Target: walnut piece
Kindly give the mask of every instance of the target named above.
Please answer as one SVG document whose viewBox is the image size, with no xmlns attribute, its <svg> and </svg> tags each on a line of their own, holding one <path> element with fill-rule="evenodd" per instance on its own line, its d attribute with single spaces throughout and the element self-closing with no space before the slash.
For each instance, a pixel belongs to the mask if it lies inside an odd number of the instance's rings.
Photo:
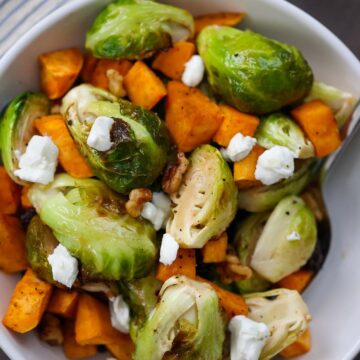
<svg viewBox="0 0 360 360">
<path fill-rule="evenodd" d="M 188 160 L 183 152 L 179 152 L 177 155 L 177 165 L 170 165 L 166 168 L 164 176 L 162 182 L 162 187 L 164 192 L 171 194 L 177 192 L 180 187 L 183 177 L 187 170 L 189 165 L 189 161 Z"/>
<path fill-rule="evenodd" d="M 106 73 L 106 77 L 108 78 L 108 87 L 110 92 L 114 95 L 118 97 L 124 97 L 128 94 L 127 93 L 123 86 L 123 82 L 124 78 L 117 70 L 113 69 L 108 69 Z"/>
<path fill-rule="evenodd" d="M 126 202 L 125 206 L 127 211 L 129 215 L 135 218 L 139 217 L 143 208 L 143 205 L 147 202 L 151 201 L 152 199 L 152 191 L 146 188 L 137 188 L 139 189 L 134 189 L 130 192 L 129 196 L 129 200 Z"/>
<path fill-rule="evenodd" d="M 229 284 L 235 281 L 246 280 L 250 279 L 252 277 L 253 273 L 250 267 L 241 264 L 239 258 L 234 255 L 227 255 L 225 262 L 218 266 L 217 270 L 220 275 L 221 281 L 225 284 Z"/>
</svg>

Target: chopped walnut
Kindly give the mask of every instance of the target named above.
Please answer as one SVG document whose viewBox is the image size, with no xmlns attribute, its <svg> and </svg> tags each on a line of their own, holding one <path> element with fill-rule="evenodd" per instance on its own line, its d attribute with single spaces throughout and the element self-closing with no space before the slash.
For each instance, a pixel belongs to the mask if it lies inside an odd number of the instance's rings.
<svg viewBox="0 0 360 360">
<path fill-rule="evenodd" d="M 326 216 L 326 210 L 325 205 L 323 201 L 322 196 L 319 189 L 314 186 L 312 186 L 306 189 L 306 190 L 301 196 L 304 201 L 313 213 L 317 221 L 322 221 Z"/>
<path fill-rule="evenodd" d="M 129 195 L 129 199 L 126 203 L 125 206 L 127 211 L 129 215 L 135 218 L 139 217 L 143 208 L 143 205 L 147 202 L 151 201 L 152 199 L 152 191 L 146 188 L 139 188 L 131 191 Z"/>
<path fill-rule="evenodd" d="M 238 257 L 234 255 L 227 255 L 225 262 L 218 266 L 217 269 L 218 273 L 220 274 L 221 280 L 224 284 L 229 284 L 235 281 L 246 280 L 250 279 L 252 277 L 253 273 L 250 267 L 242 265 Z"/>
<path fill-rule="evenodd" d="M 177 192 L 180 187 L 183 177 L 187 170 L 189 165 L 189 161 L 188 160 L 183 152 L 179 152 L 177 155 L 177 165 L 170 165 L 166 168 L 164 176 L 162 182 L 162 187 L 164 192 L 171 194 Z"/>
<path fill-rule="evenodd" d="M 108 87 L 110 92 L 114 95 L 118 97 L 124 97 L 128 94 L 127 93 L 123 86 L 123 82 L 124 78 L 123 77 L 117 70 L 113 69 L 108 69 L 106 73 L 106 75 L 108 79 Z"/>
</svg>

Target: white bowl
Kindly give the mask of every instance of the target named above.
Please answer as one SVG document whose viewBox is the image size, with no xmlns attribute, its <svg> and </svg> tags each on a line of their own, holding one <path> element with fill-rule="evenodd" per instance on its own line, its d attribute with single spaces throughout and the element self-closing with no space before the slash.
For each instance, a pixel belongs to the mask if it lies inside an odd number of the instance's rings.
<svg viewBox="0 0 360 360">
<path fill-rule="evenodd" d="M 304 360 L 340 360 L 351 359 L 360 348 L 360 286 L 360 242 L 358 238 L 360 233 L 360 195 L 357 189 L 360 176 L 360 159 L 348 157 L 349 161 L 342 161 L 337 169 L 337 174 L 345 174 L 341 177 L 334 176 L 326 182 L 325 190 L 333 226 L 332 247 L 325 266 L 305 293 L 305 297 L 313 316 L 312 330 L 313 338 L 313 348 L 310 354 L 303 357 Z M 292 5 L 282 0 L 167 0 L 166 2 L 187 8 L 194 14 L 222 11 L 246 11 L 248 15 L 245 24 L 255 30 L 273 38 L 293 44 L 300 48 L 311 65 L 317 79 L 351 92 L 360 98 L 360 63 L 345 45 L 328 30 L 308 15 Z M 39 82 L 37 56 L 41 53 L 57 49 L 74 46 L 82 47 L 84 43 L 84 34 L 100 10 L 111 1 L 107 0 L 75 0 L 58 10 L 36 25 L 10 49 L 0 62 L 0 109 L 11 99 L 20 92 L 27 90 L 37 90 Z M 0 347 L 14 360 L 54 360 L 65 359 L 61 349 L 52 348 L 38 341 L 35 334 L 17 335 L 0 326 Z M 18 277 L 0 274 L 0 318 L 3 315 Z M 360 138 L 346 153 L 360 151 Z M 96 358 L 106 358 L 106 355 L 100 355 Z"/>
</svg>

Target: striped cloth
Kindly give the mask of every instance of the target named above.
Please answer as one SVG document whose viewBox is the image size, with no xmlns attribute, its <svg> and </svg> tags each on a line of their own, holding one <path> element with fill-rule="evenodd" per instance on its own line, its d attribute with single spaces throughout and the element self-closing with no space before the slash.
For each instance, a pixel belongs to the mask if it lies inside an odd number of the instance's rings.
<svg viewBox="0 0 360 360">
<path fill-rule="evenodd" d="M 14 44 L 17 39 L 41 19 L 49 14 L 59 7 L 73 0 L 0 0 L 0 57 Z"/>
</svg>

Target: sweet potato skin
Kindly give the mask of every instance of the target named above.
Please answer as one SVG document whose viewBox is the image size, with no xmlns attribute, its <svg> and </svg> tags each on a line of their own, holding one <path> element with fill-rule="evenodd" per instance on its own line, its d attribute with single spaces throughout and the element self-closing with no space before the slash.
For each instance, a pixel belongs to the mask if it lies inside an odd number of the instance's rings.
<svg viewBox="0 0 360 360">
<path fill-rule="evenodd" d="M 75 291 L 70 291 L 57 288 L 53 292 L 52 296 L 47 307 L 47 311 L 54 314 L 67 318 L 74 318 L 76 314 L 77 306 L 78 305 L 79 293 Z"/>
<path fill-rule="evenodd" d="M 135 104 L 143 107 L 148 110 L 151 110 L 162 98 L 166 96 L 167 91 L 165 86 L 160 79 L 145 63 L 141 61 L 137 61 L 130 70 L 124 78 L 123 85 L 127 92 L 129 99 Z"/>
<path fill-rule="evenodd" d="M 16 286 L 9 304 L 8 308 L 2 321 L 3 325 L 12 330 L 19 333 L 25 333 L 34 329 L 40 322 L 49 300 L 52 292 L 52 286 L 49 284 L 39 279 L 29 267 L 28 269 L 23 277 Z"/>
<path fill-rule="evenodd" d="M 65 124 L 65 121 L 62 115 L 58 114 L 54 114 L 41 117 L 35 120 L 35 126 L 40 133 L 45 136 L 45 135 L 50 136 L 59 149 L 59 161 L 64 170 L 72 176 L 76 178 L 83 178 L 92 177 L 93 173 L 86 161 L 79 151 Z"/>
<path fill-rule="evenodd" d="M 161 263 L 159 263 L 156 276 L 158 280 L 162 281 L 166 281 L 166 280 L 174 275 L 184 275 L 190 278 L 195 278 L 196 274 L 196 262 L 195 249 L 179 249 L 178 252 L 177 257 L 171 265 L 167 266 Z"/>
<path fill-rule="evenodd" d="M 50 99 L 59 99 L 69 90 L 79 75 L 83 65 L 84 59 L 79 49 L 71 48 L 46 53 L 39 56 L 41 88 Z"/>
<path fill-rule="evenodd" d="M 179 151 L 187 152 L 191 151 L 200 145 L 209 142 L 217 131 L 222 121 L 222 115 L 219 106 L 213 102 L 197 88 L 191 88 L 178 81 L 170 81 L 168 84 L 168 94 L 166 106 L 166 125 Z"/>
<path fill-rule="evenodd" d="M 19 206 L 20 200 L 20 189 L 11 179 L 3 166 L 0 166 L 0 197 L 1 201 L 0 202 L 0 214 L 6 214 L 8 215 L 15 214 Z"/>
<path fill-rule="evenodd" d="M 0 215 L 0 270 L 4 271 L 8 273 L 12 273 L 21 271 L 26 270 L 28 265 L 26 257 L 25 234 L 17 217 L 6 215 Z"/>
<path fill-rule="evenodd" d="M 160 71 L 165 75 L 171 79 L 176 80 L 181 80 L 182 75 L 184 71 L 186 62 L 194 55 L 196 50 L 194 44 L 189 42 L 178 42 L 171 48 L 165 51 L 160 52 L 155 59 L 152 64 L 153 68 Z"/>
</svg>

